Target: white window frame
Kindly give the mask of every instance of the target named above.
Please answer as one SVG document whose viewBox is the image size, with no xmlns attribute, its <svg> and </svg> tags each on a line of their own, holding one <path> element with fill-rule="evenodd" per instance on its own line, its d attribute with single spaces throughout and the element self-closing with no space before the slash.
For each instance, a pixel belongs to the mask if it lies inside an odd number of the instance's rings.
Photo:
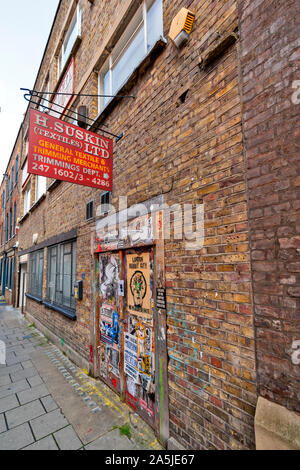
<svg viewBox="0 0 300 470">
<path fill-rule="evenodd" d="M 163 35 L 163 4 L 162 0 L 144 0 L 136 13 L 131 20 L 126 29 L 117 43 L 112 52 L 101 69 L 98 75 L 98 85 L 99 95 L 104 95 L 104 78 L 108 72 L 109 74 L 109 95 L 113 95 L 117 94 L 133 72 L 145 58 L 155 44 Z M 133 68 L 129 70 L 120 86 L 114 89 L 113 82 L 113 70 L 129 48 L 138 33 L 143 26 L 144 30 L 144 54 L 141 60 L 135 64 Z M 148 12 L 157 1 L 161 7 L 161 23 L 158 27 L 159 32 L 153 43 L 148 45 L 148 34 L 150 26 L 148 23 Z M 106 99 L 103 97 L 99 96 L 98 103 L 98 109 L 101 113 L 113 98 L 113 97 Z"/>
<path fill-rule="evenodd" d="M 109 191 L 104 191 L 100 196 L 100 208 L 99 215 L 104 215 L 109 213 L 111 209 L 111 192 Z M 107 199 L 108 196 L 108 201 L 104 202 L 104 199 Z"/>
<path fill-rule="evenodd" d="M 24 215 L 25 215 L 29 212 L 31 200 L 31 185 L 29 184 L 26 188 L 24 192 Z"/>
<path fill-rule="evenodd" d="M 37 201 L 46 193 L 47 183 L 47 178 L 43 176 L 39 175 L 36 175 L 35 180 L 35 201 Z"/>
<path fill-rule="evenodd" d="M 28 144 L 26 141 L 26 159 L 25 163 L 22 168 L 22 186 L 24 185 L 29 175 L 28 170 L 28 160 L 27 156 L 28 152 Z"/>
<path fill-rule="evenodd" d="M 80 5 L 78 4 L 75 12 L 69 26 L 60 50 L 57 61 L 57 78 L 58 80 L 71 54 L 74 45 L 79 36 L 81 38 L 81 19 L 82 13 Z M 69 48 L 69 52 L 67 56 L 65 54 L 66 49 L 72 32 L 75 27 L 76 33 L 70 47 Z"/>
</svg>

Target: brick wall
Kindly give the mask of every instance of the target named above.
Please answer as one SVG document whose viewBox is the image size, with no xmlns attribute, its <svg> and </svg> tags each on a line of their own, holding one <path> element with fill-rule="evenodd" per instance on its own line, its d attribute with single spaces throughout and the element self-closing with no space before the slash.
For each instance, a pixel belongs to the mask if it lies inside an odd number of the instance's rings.
<svg viewBox="0 0 300 470">
<path fill-rule="evenodd" d="M 299 214 L 300 205 L 299 170 L 299 107 L 292 97 L 296 90 L 292 87 L 295 81 L 300 79 L 299 64 L 299 21 L 300 5 L 293 0 L 279 0 L 275 2 L 269 0 L 239 1 L 241 44 L 241 74 L 243 98 L 243 120 L 249 206 L 249 225 L 254 299 L 259 395 L 295 411 L 300 411 L 300 366 L 292 362 L 293 342 L 300 339 L 300 237 Z"/>
<path fill-rule="evenodd" d="M 256 401 L 254 333 L 252 308 L 246 183 L 245 178 L 246 171 L 242 141 L 242 122 L 239 83 L 238 46 L 234 44 L 204 70 L 200 69 L 201 56 L 223 36 L 237 28 L 238 19 L 236 0 L 192 2 L 164 0 L 164 25 L 166 37 L 173 18 L 182 6 L 188 6 L 195 11 L 196 19 L 188 45 L 180 51 L 169 42 L 138 74 L 128 91 L 137 97 L 134 101 L 123 100 L 114 104 L 103 118 L 103 123 L 114 133 L 124 132 L 124 138 L 114 146 L 114 180 L 113 203 L 117 203 L 119 196 L 127 196 L 129 206 L 164 192 L 167 204 L 204 203 L 205 217 L 205 245 L 201 250 L 187 251 L 184 242 L 172 239 L 165 242 L 165 259 L 168 312 L 169 390 L 170 432 L 184 447 L 192 449 L 242 449 L 254 447 L 253 422 Z M 85 203 L 92 199 L 99 201 L 99 191 L 62 183 L 47 195 L 46 199 L 23 221 L 20 231 L 22 249 L 32 247 L 32 233 L 39 233 L 38 242 L 78 227 L 77 260 L 77 278 L 84 272 L 84 300 L 78 304 L 76 323 L 28 299 L 28 310 L 46 326 L 88 359 L 90 316 L 93 305 L 91 282 L 92 261 L 90 247 L 90 225 L 85 222 Z M 85 79 L 86 72 L 105 38 L 105 26 L 118 18 L 121 1 L 97 2 L 92 7 L 84 1 L 82 42 L 76 55 L 76 87 L 83 86 L 75 92 L 97 90 L 95 72 Z M 57 39 L 71 3 L 63 0 L 35 88 L 40 90 L 50 68 L 50 88 L 55 82 L 55 68 L 54 53 L 57 47 Z M 96 101 L 86 99 L 79 104 L 88 104 L 92 118 L 97 116 Z"/>
</svg>

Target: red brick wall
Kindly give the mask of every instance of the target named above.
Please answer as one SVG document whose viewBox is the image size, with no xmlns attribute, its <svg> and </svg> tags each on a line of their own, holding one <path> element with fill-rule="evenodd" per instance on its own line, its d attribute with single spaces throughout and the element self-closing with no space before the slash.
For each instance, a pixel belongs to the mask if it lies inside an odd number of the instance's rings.
<svg viewBox="0 0 300 470">
<path fill-rule="evenodd" d="M 128 196 L 128 206 L 143 201 L 164 192 L 167 204 L 204 203 L 205 217 L 205 243 L 202 249 L 187 252 L 184 241 L 172 240 L 165 241 L 165 258 L 168 311 L 169 389 L 170 432 L 184 447 L 191 449 L 238 449 L 254 447 L 253 423 L 256 401 L 255 349 L 252 308 L 246 184 L 242 137 L 238 47 L 235 43 L 205 70 L 200 69 L 201 56 L 222 37 L 236 28 L 238 19 L 236 0 L 191 2 L 164 0 L 164 28 L 167 37 L 171 22 L 181 7 L 188 6 L 197 14 L 188 45 L 179 51 L 171 42 L 137 76 L 129 92 L 137 97 L 133 101 L 122 100 L 112 107 L 104 122 L 113 133 L 124 132 L 124 137 L 114 148 L 114 178 L 113 203 L 118 203 L 118 196 Z M 84 300 L 77 309 L 78 321 L 72 324 L 58 313 L 47 310 L 29 300 L 28 307 L 39 320 L 86 357 L 88 353 L 89 317 L 93 304 L 91 281 L 90 227 L 85 221 L 85 204 L 91 199 L 99 200 L 99 191 L 62 183 L 24 220 L 20 232 L 23 249 L 32 247 L 32 233 L 39 233 L 38 243 L 54 235 L 78 227 L 77 277 L 86 272 Z M 76 87 L 82 82 L 104 36 L 102 27 L 116 19 L 121 1 L 105 2 L 97 0 L 92 8 L 86 1 L 83 13 L 83 38 L 76 57 Z M 37 84 L 41 88 L 50 67 L 50 83 L 55 82 L 55 67 L 50 63 L 69 2 L 63 1 Z M 95 90 L 95 77 L 93 73 L 77 92 Z M 94 109 L 94 102 L 82 100 L 82 104 L 88 104 L 90 112 Z M 189 88 L 184 103 L 178 97 Z M 44 215 L 45 229 L 40 225 Z"/>
<path fill-rule="evenodd" d="M 300 234 L 299 213 L 300 205 L 299 150 L 300 137 L 299 104 L 293 103 L 293 82 L 300 79 L 299 64 L 300 57 L 299 50 L 299 25 L 300 3 L 293 0 L 244 0 L 239 2 L 241 45 L 241 74 L 243 97 L 243 120 L 249 206 L 249 222 L 255 317 L 258 370 L 258 386 L 260 395 L 296 411 L 300 411 L 300 366 L 292 363 L 292 345 L 295 340 L 300 340 Z"/>
</svg>

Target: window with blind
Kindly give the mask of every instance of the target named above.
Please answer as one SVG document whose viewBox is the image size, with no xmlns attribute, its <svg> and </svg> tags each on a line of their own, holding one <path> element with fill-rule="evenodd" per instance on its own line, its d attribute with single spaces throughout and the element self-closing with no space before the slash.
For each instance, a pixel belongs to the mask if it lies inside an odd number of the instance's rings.
<svg viewBox="0 0 300 470">
<path fill-rule="evenodd" d="M 43 276 L 44 256 L 44 250 L 39 250 L 30 254 L 29 269 L 29 287 L 28 292 L 32 295 L 42 299 Z"/>
<path fill-rule="evenodd" d="M 47 276 L 48 280 L 47 285 L 47 299 L 52 303 L 66 308 L 75 309 L 74 284 L 76 273 L 76 241 L 64 243 L 52 246 L 48 248 L 48 271 Z"/>
<path fill-rule="evenodd" d="M 108 58 L 99 74 L 99 83 L 100 95 L 112 95 L 117 94 L 118 90 L 124 85 L 130 76 L 142 61 L 148 54 L 157 41 L 163 36 L 163 9 L 162 0 L 144 0 L 142 4 L 128 25 L 125 31 Z M 112 98 L 108 96 L 99 97 L 99 111 L 101 112 Z"/>
</svg>

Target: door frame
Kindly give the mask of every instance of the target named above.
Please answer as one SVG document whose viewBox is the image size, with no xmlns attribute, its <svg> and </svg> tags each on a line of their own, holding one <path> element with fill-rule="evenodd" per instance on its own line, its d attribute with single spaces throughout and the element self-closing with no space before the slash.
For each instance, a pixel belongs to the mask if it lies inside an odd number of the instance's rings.
<svg viewBox="0 0 300 470">
<path fill-rule="evenodd" d="M 91 314 L 91 345 L 93 352 L 93 358 L 90 359 L 90 370 L 94 376 L 101 379 L 97 365 L 98 362 L 97 357 L 100 344 L 100 329 L 96 327 L 99 323 L 100 313 L 100 299 L 98 298 L 99 280 L 99 253 L 110 253 L 117 252 L 121 254 L 122 258 L 122 271 L 120 274 L 120 279 L 124 279 L 124 271 L 125 267 L 124 259 L 126 250 L 138 248 L 153 248 L 154 254 L 154 320 L 155 350 L 155 379 L 156 399 L 155 403 L 156 413 L 155 432 L 160 443 L 165 446 L 169 437 L 169 411 L 168 388 L 168 365 L 167 342 L 167 305 L 161 306 L 157 306 L 157 289 L 161 289 L 165 292 L 166 287 L 165 282 L 164 242 L 160 228 L 158 234 L 155 229 L 155 238 L 148 243 L 128 244 L 119 246 L 118 242 L 114 245 L 99 244 L 99 237 L 97 237 L 95 242 L 94 233 L 91 234 L 91 239 L 92 253 L 94 261 L 93 280 L 93 293 L 94 297 L 93 308 Z M 152 221 L 153 225 L 163 227 L 163 211 L 158 211 Z M 124 374 L 120 374 L 121 393 L 120 396 L 121 400 L 125 402 L 125 378 Z M 120 336 L 120 361 L 124 362 L 124 357 L 123 332 Z M 120 298 L 120 321 L 124 319 L 124 298 Z"/>
</svg>

